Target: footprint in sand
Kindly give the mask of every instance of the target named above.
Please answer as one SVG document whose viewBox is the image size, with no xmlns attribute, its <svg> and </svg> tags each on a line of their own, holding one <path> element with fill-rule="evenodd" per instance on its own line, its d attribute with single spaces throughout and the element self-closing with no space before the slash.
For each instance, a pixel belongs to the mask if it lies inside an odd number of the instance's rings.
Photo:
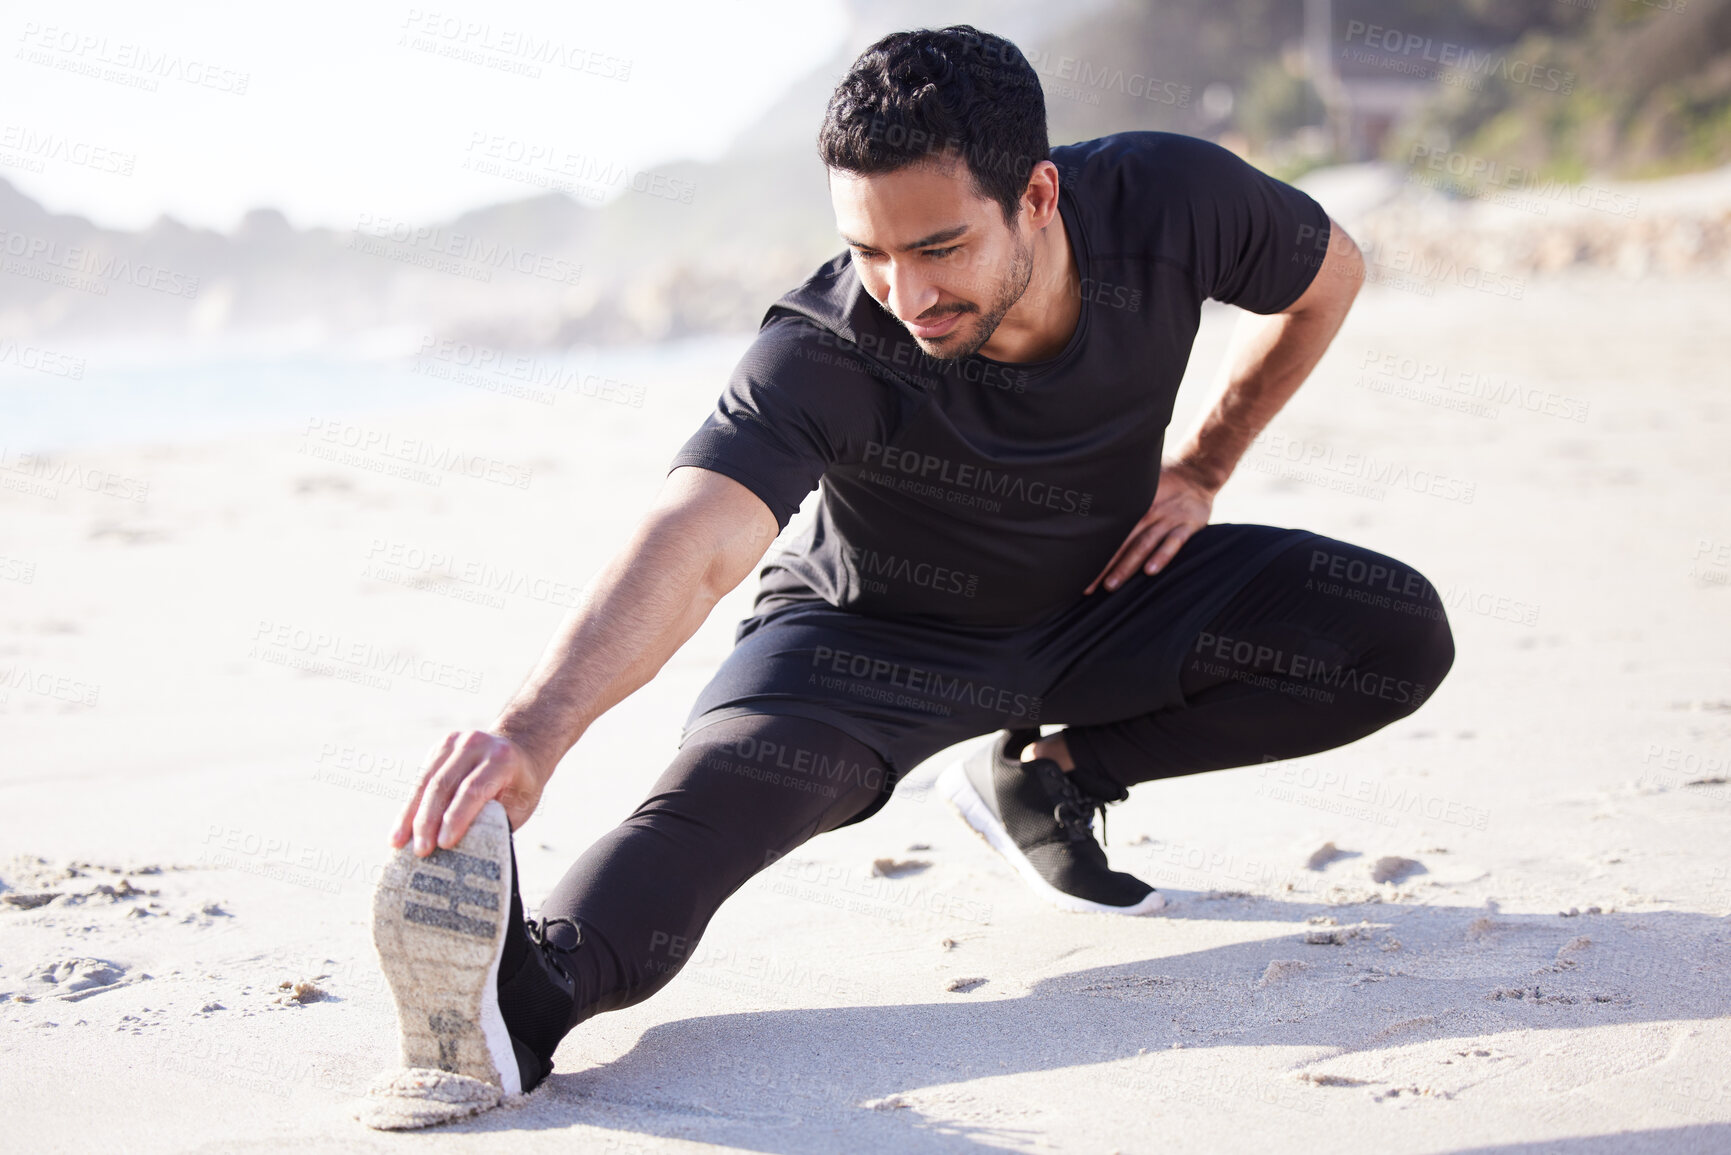
<svg viewBox="0 0 1731 1155">
<path fill-rule="evenodd" d="M 1372 882 L 1380 883 L 1398 883 L 1414 875 L 1428 873 L 1426 867 L 1416 860 L 1397 856 L 1386 856 L 1378 859 L 1371 871 Z"/>
<path fill-rule="evenodd" d="M 1372 1081 L 1349 1076 L 1316 1072 L 1298 1072 L 1293 1076 L 1300 1081 L 1323 1087 L 1357 1087 L 1369 1085 Z"/>
<path fill-rule="evenodd" d="M 1268 987 L 1292 977 L 1308 968 L 1308 964 L 1302 961 L 1293 959 L 1277 959 L 1269 962 L 1262 976 L 1254 985 L 1259 989 Z"/>
<path fill-rule="evenodd" d="M 1497 932 L 1508 928 L 1505 924 L 1501 923 L 1488 916 L 1481 916 L 1473 921 L 1466 929 L 1466 939 L 1475 942 L 1487 940 Z"/>
<path fill-rule="evenodd" d="M 904 877 L 922 872 L 931 865 L 930 861 L 916 858 L 901 860 L 888 857 L 875 859 L 871 868 L 871 876 L 894 879 Z"/>
<path fill-rule="evenodd" d="M 1321 871 L 1335 861 L 1345 858 L 1358 857 L 1360 852 L 1345 850 L 1337 847 L 1335 843 L 1328 841 L 1310 855 L 1306 864 L 1306 868 L 1313 871 Z"/>
<path fill-rule="evenodd" d="M 27 910 L 36 908 L 52 902 L 60 896 L 59 892 L 23 893 L 14 892 L 0 896 L 0 902 L 9 907 Z"/>
<path fill-rule="evenodd" d="M 72 958 L 43 966 L 31 974 L 37 981 L 54 987 L 53 996 L 66 1001 L 78 1001 L 128 982 L 125 967 L 107 960 L 91 958 Z M 149 975 L 138 975 L 137 979 L 148 979 Z"/>
<path fill-rule="evenodd" d="M 273 1001 L 281 1005 L 297 1004 L 301 1005 L 331 999 L 330 995 L 313 981 L 304 981 L 283 980 L 277 987 L 278 993 Z"/>
</svg>

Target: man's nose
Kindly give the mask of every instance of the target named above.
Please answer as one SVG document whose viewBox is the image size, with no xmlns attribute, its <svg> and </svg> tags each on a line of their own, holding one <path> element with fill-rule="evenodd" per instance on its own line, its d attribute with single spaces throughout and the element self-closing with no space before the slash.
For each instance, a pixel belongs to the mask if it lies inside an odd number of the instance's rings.
<svg viewBox="0 0 1731 1155">
<path fill-rule="evenodd" d="M 887 306 L 894 315 L 903 320 L 913 320 L 937 303 L 939 293 L 935 286 L 918 275 L 909 262 L 892 262 L 886 276 L 887 296 Z"/>
</svg>

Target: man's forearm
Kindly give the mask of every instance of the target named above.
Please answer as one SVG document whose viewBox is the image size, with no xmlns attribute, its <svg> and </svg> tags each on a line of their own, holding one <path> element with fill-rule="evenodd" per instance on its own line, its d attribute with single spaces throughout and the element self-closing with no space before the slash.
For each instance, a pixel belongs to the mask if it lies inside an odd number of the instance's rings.
<svg viewBox="0 0 1731 1155">
<path fill-rule="evenodd" d="M 534 671 L 490 729 L 522 746 L 546 777 L 563 756 L 597 717 L 649 681 L 701 624 L 733 583 L 717 573 L 715 554 L 681 533 L 675 523 L 650 521 L 585 589 L 577 606 L 567 615 Z"/>
<path fill-rule="evenodd" d="M 1289 400 L 1318 363 L 1345 319 L 1363 276 L 1363 264 L 1355 244 L 1335 225 L 1323 266 L 1294 310 L 1265 316 L 1247 313 L 1235 330 L 1226 361 L 1225 379 L 1219 395 L 1172 457 L 1211 489 L 1219 490 L 1255 439 Z"/>
</svg>

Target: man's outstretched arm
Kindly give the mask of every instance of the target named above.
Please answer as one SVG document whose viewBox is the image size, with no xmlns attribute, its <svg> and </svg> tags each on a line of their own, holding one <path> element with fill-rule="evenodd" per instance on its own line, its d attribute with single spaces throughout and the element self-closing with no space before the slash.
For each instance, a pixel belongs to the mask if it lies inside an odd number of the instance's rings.
<svg viewBox="0 0 1731 1155">
<path fill-rule="evenodd" d="M 650 680 L 674 652 L 698 629 L 716 603 L 753 569 L 778 534 L 777 520 L 762 500 L 738 482 L 709 470 L 687 467 L 674 470 L 626 547 L 593 579 L 544 652 L 538 666 L 489 729 L 448 734 L 426 762 L 420 786 L 393 829 L 392 846 L 401 847 L 413 839 L 417 855 L 455 846 L 486 802 L 497 797 L 515 829 L 528 818 L 559 761 L 596 718 Z"/>
<path fill-rule="evenodd" d="M 1313 370 L 1344 321 L 1365 275 L 1361 252 L 1345 230 L 1331 219 L 1328 243 L 1320 268 L 1305 291 L 1284 311 L 1267 315 L 1248 314 L 1239 320 L 1228 355 L 1224 384 L 1196 427 L 1163 464 L 1155 501 L 1098 577 L 1083 592 L 1092 594 L 1102 584 L 1113 590 L 1138 570 L 1157 573 L 1192 535 L 1209 522 L 1213 500 L 1252 443 Z"/>
</svg>

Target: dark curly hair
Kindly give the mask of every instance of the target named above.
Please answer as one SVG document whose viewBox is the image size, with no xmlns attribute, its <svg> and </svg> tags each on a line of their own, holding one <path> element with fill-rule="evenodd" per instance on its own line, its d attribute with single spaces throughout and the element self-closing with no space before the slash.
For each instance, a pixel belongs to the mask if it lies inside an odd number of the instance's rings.
<svg viewBox="0 0 1731 1155">
<path fill-rule="evenodd" d="M 1034 165 L 1049 156 L 1044 96 L 1035 71 L 1018 48 L 1008 41 L 966 25 L 889 34 L 861 53 L 833 93 L 818 139 L 819 153 L 828 168 L 865 175 L 891 172 L 922 160 L 961 156 L 981 193 L 999 204 L 1007 224 L 1013 221 Z"/>
</svg>

